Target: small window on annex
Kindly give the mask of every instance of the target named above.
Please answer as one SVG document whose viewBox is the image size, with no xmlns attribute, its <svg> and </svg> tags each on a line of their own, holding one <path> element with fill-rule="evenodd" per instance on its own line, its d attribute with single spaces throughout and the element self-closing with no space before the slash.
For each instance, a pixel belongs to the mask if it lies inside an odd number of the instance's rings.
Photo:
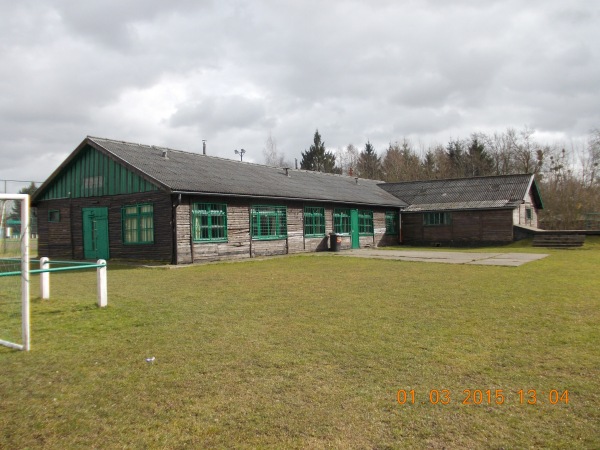
<svg viewBox="0 0 600 450">
<path fill-rule="evenodd" d="M 304 235 L 307 237 L 321 237 L 325 235 L 325 213 L 323 207 L 304 207 Z"/>
<path fill-rule="evenodd" d="M 192 209 L 192 233 L 194 242 L 227 242 L 227 209 L 226 204 L 204 203 L 194 203 Z"/>
<path fill-rule="evenodd" d="M 285 206 L 253 206 L 251 209 L 251 227 L 252 239 L 261 240 L 285 239 L 287 236 L 287 210 Z"/>
<path fill-rule="evenodd" d="M 343 209 L 336 208 L 334 211 L 333 216 L 334 232 L 340 234 L 350 234 L 351 230 L 350 209 Z"/>
<path fill-rule="evenodd" d="M 126 206 L 122 208 L 122 218 L 123 240 L 124 244 L 152 244 L 154 241 L 153 204 L 139 204 Z"/>
<path fill-rule="evenodd" d="M 386 234 L 398 234 L 399 228 L 399 216 L 398 212 L 394 211 L 386 211 L 385 216 Z"/>
<path fill-rule="evenodd" d="M 533 212 L 532 208 L 526 208 L 525 211 L 525 217 L 527 221 L 531 222 L 533 217 Z"/>
<path fill-rule="evenodd" d="M 359 235 L 374 235 L 373 218 L 373 212 L 366 210 L 359 210 L 358 213 L 359 231 Z"/>
<path fill-rule="evenodd" d="M 424 213 L 423 217 L 424 219 L 423 224 L 426 226 L 436 226 L 449 225 L 451 222 L 451 214 L 446 212 L 430 212 L 428 213 Z"/>
<path fill-rule="evenodd" d="M 48 222 L 56 223 L 60 222 L 60 211 L 58 210 L 49 210 L 48 213 Z"/>
</svg>

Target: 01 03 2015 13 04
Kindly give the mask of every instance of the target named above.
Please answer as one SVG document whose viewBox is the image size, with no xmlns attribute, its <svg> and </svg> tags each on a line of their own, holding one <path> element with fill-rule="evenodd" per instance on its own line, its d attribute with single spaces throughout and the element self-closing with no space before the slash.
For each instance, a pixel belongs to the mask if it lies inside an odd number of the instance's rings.
<svg viewBox="0 0 600 450">
<path fill-rule="evenodd" d="M 487 405 L 524 404 L 528 405 L 545 404 L 555 405 L 562 404 L 566 405 L 569 404 L 569 390 L 564 390 L 552 389 L 545 391 L 533 389 L 521 389 L 517 391 L 500 389 L 466 389 L 462 390 L 462 394 L 457 397 L 453 396 L 452 391 L 448 389 L 432 389 L 425 393 L 418 393 L 413 389 L 399 389 L 396 395 L 398 404 L 402 405 L 421 404 L 447 405 L 458 402 L 464 405 Z"/>
</svg>

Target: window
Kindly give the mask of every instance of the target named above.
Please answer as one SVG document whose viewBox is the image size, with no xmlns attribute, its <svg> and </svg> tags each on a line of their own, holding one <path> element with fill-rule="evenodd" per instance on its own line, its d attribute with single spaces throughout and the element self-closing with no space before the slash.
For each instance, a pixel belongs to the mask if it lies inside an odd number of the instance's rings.
<svg viewBox="0 0 600 450">
<path fill-rule="evenodd" d="M 251 231 L 253 239 L 261 239 L 265 240 L 272 239 L 283 239 L 287 237 L 287 212 L 285 206 L 253 206 L 251 209 Z"/>
<path fill-rule="evenodd" d="M 423 224 L 426 226 L 430 226 L 449 225 L 451 222 L 451 217 L 450 213 L 442 212 L 430 212 L 428 213 L 424 213 L 424 220 Z"/>
<path fill-rule="evenodd" d="M 350 209 L 334 209 L 334 213 L 333 217 L 334 221 L 334 232 L 340 234 L 350 234 L 351 230 L 350 215 Z"/>
<path fill-rule="evenodd" d="M 526 220 L 530 222 L 532 221 L 533 213 L 532 209 L 530 208 L 526 208 L 525 211 L 525 216 Z"/>
<path fill-rule="evenodd" d="M 192 210 L 192 230 L 194 242 L 227 242 L 227 209 L 225 204 L 199 203 L 194 203 Z"/>
<path fill-rule="evenodd" d="M 395 211 L 385 211 L 385 216 L 386 234 L 397 234 L 399 230 L 399 214 Z"/>
<path fill-rule="evenodd" d="M 122 214 L 123 240 L 124 244 L 149 244 L 153 243 L 154 239 L 153 212 L 153 204 L 139 204 L 122 207 Z"/>
<path fill-rule="evenodd" d="M 56 223 L 60 222 L 60 211 L 58 210 L 49 210 L 48 213 L 48 222 L 51 222 Z"/>
<path fill-rule="evenodd" d="M 359 234 L 361 235 L 373 235 L 373 212 L 365 210 L 358 210 Z"/>
<path fill-rule="evenodd" d="M 324 208 L 318 207 L 304 207 L 304 233 L 306 237 L 320 237 L 325 235 L 325 215 Z"/>
<path fill-rule="evenodd" d="M 103 186 L 103 176 L 94 176 L 90 177 L 85 177 L 83 181 L 84 193 L 86 195 L 96 195 Z"/>
</svg>

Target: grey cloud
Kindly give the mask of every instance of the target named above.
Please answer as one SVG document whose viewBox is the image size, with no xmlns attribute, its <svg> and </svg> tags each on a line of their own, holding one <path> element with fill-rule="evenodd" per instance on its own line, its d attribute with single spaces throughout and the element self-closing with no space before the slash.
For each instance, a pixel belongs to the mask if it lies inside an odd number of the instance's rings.
<svg viewBox="0 0 600 450">
<path fill-rule="evenodd" d="M 237 95 L 214 97 L 206 98 L 199 102 L 189 102 L 181 105 L 175 113 L 170 117 L 169 122 L 171 126 L 178 127 L 187 126 L 208 128 L 215 131 L 225 130 L 233 128 L 248 128 L 252 127 L 256 124 L 268 124 L 269 122 L 265 115 L 266 113 L 262 101 Z"/>
<path fill-rule="evenodd" d="M 234 158 L 232 150 L 243 146 L 256 161 L 269 133 L 277 140 L 279 149 L 291 160 L 310 145 L 315 128 L 319 128 L 328 147 L 342 147 L 352 142 L 360 149 L 369 138 L 380 152 L 388 143 L 408 135 L 427 141 L 467 135 L 478 129 L 501 129 L 526 125 L 575 137 L 599 126 L 600 76 L 599 32 L 600 4 L 594 1 L 568 3 L 558 0 L 433 1 L 333 1 L 278 2 L 274 0 L 224 2 L 185 0 L 166 2 L 160 0 L 102 1 L 24 0 L 0 3 L 0 137 L 0 179 L 9 171 L 49 175 L 53 161 L 59 160 L 88 134 L 194 149 L 200 148 L 200 139 L 208 139 L 211 153 Z M 46 168 L 34 167 L 32 155 L 43 155 Z M 24 157 L 16 160 L 13 149 L 17 149 Z"/>
</svg>

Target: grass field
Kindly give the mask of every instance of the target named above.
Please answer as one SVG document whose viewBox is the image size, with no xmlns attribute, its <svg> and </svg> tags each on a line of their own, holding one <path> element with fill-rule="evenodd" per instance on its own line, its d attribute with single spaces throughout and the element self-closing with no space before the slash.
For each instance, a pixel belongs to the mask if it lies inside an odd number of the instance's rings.
<svg viewBox="0 0 600 450">
<path fill-rule="evenodd" d="M 0 448 L 443 448 L 600 448 L 600 240 L 589 238 L 585 248 L 576 250 L 544 250 L 550 257 L 517 268 L 406 262 L 308 255 L 170 269 L 109 265 L 109 308 L 102 310 L 95 307 L 95 272 L 52 274 L 52 300 L 32 303 L 32 352 L 26 353 L 0 347 Z M 397 392 L 414 390 L 416 402 L 397 403 Z M 492 251 L 538 251 L 522 244 Z M 36 279 L 32 280 L 32 293 L 37 294 Z"/>
</svg>

